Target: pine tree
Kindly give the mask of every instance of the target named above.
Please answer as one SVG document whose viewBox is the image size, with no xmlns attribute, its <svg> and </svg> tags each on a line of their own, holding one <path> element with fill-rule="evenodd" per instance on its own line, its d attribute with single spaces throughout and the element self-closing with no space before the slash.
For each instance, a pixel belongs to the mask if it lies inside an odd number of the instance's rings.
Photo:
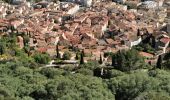
<svg viewBox="0 0 170 100">
<path fill-rule="evenodd" d="M 84 56 L 82 51 L 80 59 L 80 64 L 84 64 Z"/>
<path fill-rule="evenodd" d="M 0 55 L 4 54 L 5 52 L 5 47 L 3 43 L 1 41 L 0 48 Z"/>
<path fill-rule="evenodd" d="M 115 55 L 112 55 L 112 66 L 116 66 L 116 62 Z"/>
<path fill-rule="evenodd" d="M 137 36 L 140 36 L 140 31 L 141 30 L 137 29 Z"/>
<path fill-rule="evenodd" d="M 152 38 L 151 44 L 154 49 L 156 46 L 156 41 L 154 36 L 152 36 L 151 40 Z"/>
<path fill-rule="evenodd" d="M 159 55 L 156 66 L 157 68 L 162 69 L 162 57 L 163 56 Z"/>
<path fill-rule="evenodd" d="M 78 54 L 77 52 L 76 55 L 75 59 L 78 60 L 79 59 Z"/>
<path fill-rule="evenodd" d="M 58 43 L 56 46 L 56 52 L 57 56 L 55 57 L 60 58 L 59 48 L 58 47 Z"/>
<path fill-rule="evenodd" d="M 102 64 L 103 62 L 101 54 L 100 53 L 100 57 L 99 64 Z"/>
<path fill-rule="evenodd" d="M 3 53 L 3 49 L 4 48 L 0 47 L 0 55 L 4 54 Z"/>
</svg>

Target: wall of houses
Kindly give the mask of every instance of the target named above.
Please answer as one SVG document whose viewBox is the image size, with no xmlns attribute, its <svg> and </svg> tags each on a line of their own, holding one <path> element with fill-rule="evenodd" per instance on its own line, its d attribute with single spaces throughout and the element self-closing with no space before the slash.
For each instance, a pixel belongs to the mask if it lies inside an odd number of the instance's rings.
<svg viewBox="0 0 170 100">
<path fill-rule="evenodd" d="M 84 2 L 85 6 L 90 7 L 92 4 L 92 0 L 84 0 Z"/>
<path fill-rule="evenodd" d="M 166 50 L 169 44 L 169 41 L 168 44 L 167 42 L 163 48 L 163 53 L 166 53 Z"/>
<path fill-rule="evenodd" d="M 139 44 L 142 40 L 141 36 L 138 40 L 130 42 L 130 48 L 134 46 Z"/>
<path fill-rule="evenodd" d="M 167 31 L 169 35 L 170 33 L 170 23 L 168 24 L 167 25 Z"/>
</svg>

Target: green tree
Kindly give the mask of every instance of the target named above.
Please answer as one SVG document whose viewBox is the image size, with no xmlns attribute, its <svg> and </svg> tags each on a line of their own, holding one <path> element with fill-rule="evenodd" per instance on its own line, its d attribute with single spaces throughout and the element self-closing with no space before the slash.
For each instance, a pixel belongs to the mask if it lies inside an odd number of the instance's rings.
<svg viewBox="0 0 170 100">
<path fill-rule="evenodd" d="M 78 60 L 79 60 L 79 54 L 77 52 L 76 55 L 75 59 Z"/>
<path fill-rule="evenodd" d="M 100 55 L 99 64 L 102 64 L 103 62 L 101 54 Z"/>
<path fill-rule="evenodd" d="M 84 64 L 84 56 L 83 51 L 80 56 L 80 64 Z"/>
<path fill-rule="evenodd" d="M 118 51 L 114 56 L 113 54 L 112 60 L 112 64 L 116 70 L 117 69 L 123 71 L 128 71 L 135 70 L 141 68 L 142 68 L 145 63 L 143 58 L 139 55 L 137 51 L 133 49 L 126 51 Z"/>
<path fill-rule="evenodd" d="M 64 52 L 63 56 L 63 60 L 70 60 L 71 56 L 71 53 L 67 51 L 65 52 Z"/>
<path fill-rule="evenodd" d="M 89 69 L 83 68 L 79 69 L 78 68 L 77 73 L 79 73 L 84 75 L 88 75 L 93 76 L 93 71 Z"/>
<path fill-rule="evenodd" d="M 57 43 L 56 48 L 56 57 L 60 59 L 60 55 L 58 45 Z"/>
<path fill-rule="evenodd" d="M 48 54 L 44 53 L 37 53 L 33 55 L 33 57 L 36 62 L 40 64 L 47 64 L 50 60 L 50 58 Z"/>
<path fill-rule="evenodd" d="M 6 43 L 1 42 L 0 45 L 0 55 L 4 54 L 5 52 L 5 45 L 4 44 Z"/>
<path fill-rule="evenodd" d="M 24 35 L 23 38 L 24 46 L 28 46 L 30 44 L 28 44 L 30 40 L 29 36 L 28 35 Z"/>
<path fill-rule="evenodd" d="M 162 56 L 160 55 L 159 54 L 158 59 L 156 65 L 157 68 L 162 69 Z"/>
</svg>

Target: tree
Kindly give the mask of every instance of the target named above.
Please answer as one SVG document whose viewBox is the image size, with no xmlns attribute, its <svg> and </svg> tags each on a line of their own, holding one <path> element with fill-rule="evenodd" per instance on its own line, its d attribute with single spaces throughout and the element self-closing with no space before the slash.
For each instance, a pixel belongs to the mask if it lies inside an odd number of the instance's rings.
<svg viewBox="0 0 170 100">
<path fill-rule="evenodd" d="M 113 67 L 117 65 L 116 59 L 116 55 L 112 55 L 112 65 Z"/>
<path fill-rule="evenodd" d="M 114 55 L 112 57 L 112 66 L 114 66 L 114 68 L 122 71 L 129 71 L 138 69 L 143 67 L 144 62 L 145 63 L 143 58 L 139 55 L 137 51 L 133 49 L 126 51 L 125 50 L 121 51 L 119 51 Z"/>
<path fill-rule="evenodd" d="M 58 43 L 56 46 L 56 52 L 57 56 L 55 57 L 60 58 L 59 48 L 58 47 Z"/>
<path fill-rule="evenodd" d="M 40 64 L 47 64 L 50 60 L 50 58 L 48 54 L 44 53 L 37 53 L 33 55 L 33 57 L 35 61 L 36 62 Z"/>
<path fill-rule="evenodd" d="M 140 31 L 141 30 L 137 29 L 137 36 L 140 36 Z"/>
<path fill-rule="evenodd" d="M 152 48 L 155 48 L 156 46 L 156 41 L 154 36 L 152 36 L 151 39 L 151 44 Z"/>
<path fill-rule="evenodd" d="M 162 56 L 160 55 L 159 54 L 156 66 L 157 68 L 162 69 Z"/>
<path fill-rule="evenodd" d="M 5 52 L 5 46 L 3 42 L 1 42 L 0 45 L 0 55 L 4 54 Z"/>
<path fill-rule="evenodd" d="M 164 67 L 167 67 L 165 68 L 170 69 L 170 59 L 167 60 L 163 63 Z"/>
<path fill-rule="evenodd" d="M 99 64 L 102 64 L 103 62 L 101 54 L 100 53 L 100 57 Z"/>
<path fill-rule="evenodd" d="M 29 46 L 24 46 L 24 48 L 23 48 L 25 52 L 25 54 L 26 52 L 29 57 L 31 53 L 30 51 L 31 51 Z"/>
<path fill-rule="evenodd" d="M 84 64 L 84 55 L 82 51 L 81 53 L 80 60 L 80 64 Z"/>
<path fill-rule="evenodd" d="M 29 36 L 24 34 L 23 38 L 24 46 L 30 45 L 28 44 L 30 40 Z"/>
<path fill-rule="evenodd" d="M 70 60 L 71 56 L 71 53 L 67 51 L 65 52 L 64 52 L 63 56 L 63 60 Z"/>
<path fill-rule="evenodd" d="M 75 59 L 78 60 L 79 58 L 79 56 L 77 52 L 76 55 Z"/>
<path fill-rule="evenodd" d="M 81 68 L 77 70 L 77 72 L 83 74 L 84 75 L 88 75 L 93 76 L 93 71 L 89 69 L 83 68 Z"/>
</svg>

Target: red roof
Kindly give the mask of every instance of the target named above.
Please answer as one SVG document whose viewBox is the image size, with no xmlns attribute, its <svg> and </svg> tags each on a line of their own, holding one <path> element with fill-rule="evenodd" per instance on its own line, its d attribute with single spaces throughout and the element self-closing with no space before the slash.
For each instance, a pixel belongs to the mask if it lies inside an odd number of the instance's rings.
<svg viewBox="0 0 170 100">
<path fill-rule="evenodd" d="M 167 43 L 170 41 L 170 38 L 164 37 L 165 38 L 161 38 L 160 41 L 166 44 Z"/>
<path fill-rule="evenodd" d="M 47 51 L 47 48 L 43 47 L 41 47 L 37 49 L 37 51 L 42 53 Z"/>
<path fill-rule="evenodd" d="M 140 55 L 144 57 L 151 58 L 155 55 L 145 52 L 139 52 L 139 56 Z"/>
</svg>

